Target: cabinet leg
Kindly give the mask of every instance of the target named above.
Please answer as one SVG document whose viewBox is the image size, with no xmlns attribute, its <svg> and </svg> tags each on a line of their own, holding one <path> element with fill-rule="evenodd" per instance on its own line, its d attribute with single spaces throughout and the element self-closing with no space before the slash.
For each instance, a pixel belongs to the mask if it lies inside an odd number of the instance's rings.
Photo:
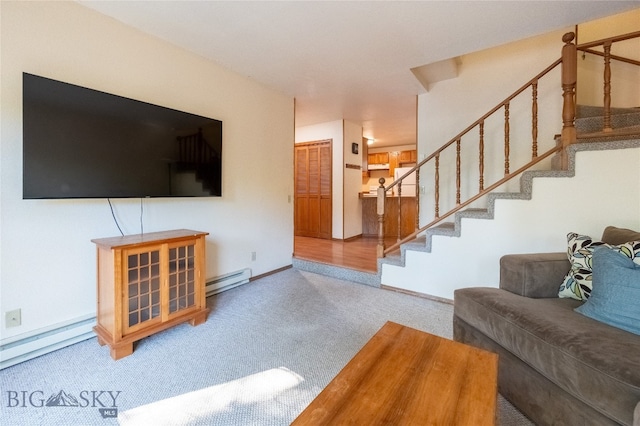
<svg viewBox="0 0 640 426">
<path fill-rule="evenodd" d="M 110 354 L 113 359 L 117 360 L 132 354 L 133 352 L 133 343 L 127 343 L 129 344 L 125 344 L 116 346 L 111 346 L 110 350 Z"/>
<path fill-rule="evenodd" d="M 101 337 L 100 335 L 97 335 L 97 340 L 100 346 L 104 346 L 107 342 L 102 338 Z"/>
<path fill-rule="evenodd" d="M 190 325 L 195 326 L 199 325 L 205 322 L 206 322 L 207 317 L 209 310 L 207 309 L 196 314 L 193 318 L 189 320 Z"/>
</svg>

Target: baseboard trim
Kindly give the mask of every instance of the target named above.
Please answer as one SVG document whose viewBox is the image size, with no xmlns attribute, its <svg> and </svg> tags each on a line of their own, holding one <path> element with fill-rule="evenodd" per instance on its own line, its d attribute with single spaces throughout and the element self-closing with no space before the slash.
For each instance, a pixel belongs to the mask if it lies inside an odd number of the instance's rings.
<svg viewBox="0 0 640 426">
<path fill-rule="evenodd" d="M 284 271 L 293 267 L 292 265 L 288 265 L 283 267 L 255 276 L 250 278 L 251 283 L 252 282 L 259 279 Z"/>
<path fill-rule="evenodd" d="M 249 282 L 251 278 L 251 268 L 246 268 L 241 270 L 216 277 L 208 280 L 205 285 L 205 291 L 206 297 L 231 289 Z"/>
<path fill-rule="evenodd" d="M 90 314 L 84 316 L 56 324 L 30 332 L 11 337 L 0 341 L 0 370 L 70 345 L 95 337 L 95 334 L 92 329 L 96 322 L 96 318 L 94 314 Z"/>
<path fill-rule="evenodd" d="M 381 285 L 380 289 L 406 294 L 417 297 L 431 300 L 446 304 L 453 305 L 453 300 L 423 293 L 416 292 L 408 290 L 386 285 Z"/>
</svg>

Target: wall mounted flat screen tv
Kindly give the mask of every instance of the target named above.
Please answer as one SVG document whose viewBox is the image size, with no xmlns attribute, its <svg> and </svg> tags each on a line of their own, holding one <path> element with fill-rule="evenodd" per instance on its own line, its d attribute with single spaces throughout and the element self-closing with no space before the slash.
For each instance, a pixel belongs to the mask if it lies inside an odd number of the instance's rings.
<svg viewBox="0 0 640 426">
<path fill-rule="evenodd" d="M 202 197 L 221 196 L 222 121 L 208 118 L 30 74 L 23 72 L 23 199 L 179 197 Z"/>
</svg>

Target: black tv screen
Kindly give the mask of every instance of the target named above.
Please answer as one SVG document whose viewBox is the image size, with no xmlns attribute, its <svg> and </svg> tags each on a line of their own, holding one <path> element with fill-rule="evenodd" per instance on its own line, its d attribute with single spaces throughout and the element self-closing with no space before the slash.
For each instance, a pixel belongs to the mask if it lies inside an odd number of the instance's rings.
<svg viewBox="0 0 640 426">
<path fill-rule="evenodd" d="M 23 72 L 23 199 L 166 197 L 202 197 L 221 196 L 222 121 L 155 105 L 30 74 Z"/>
</svg>

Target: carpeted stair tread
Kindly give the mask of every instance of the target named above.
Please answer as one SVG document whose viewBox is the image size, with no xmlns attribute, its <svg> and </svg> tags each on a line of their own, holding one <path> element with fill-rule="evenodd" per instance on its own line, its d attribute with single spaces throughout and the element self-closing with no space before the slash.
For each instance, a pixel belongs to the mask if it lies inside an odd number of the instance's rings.
<svg viewBox="0 0 640 426">
<path fill-rule="evenodd" d="M 380 287 L 380 272 L 376 273 L 371 273 L 357 270 L 303 259 L 294 258 L 292 260 L 292 266 L 297 269 L 315 273 L 331 277 L 350 281 L 375 287 Z M 379 267 L 377 271 L 381 271 Z"/>
<path fill-rule="evenodd" d="M 610 119 L 611 127 L 614 129 L 621 130 L 626 128 L 640 125 L 640 109 L 633 112 L 620 113 L 611 115 Z M 577 133 L 592 133 L 601 131 L 604 126 L 604 116 L 594 116 L 592 117 L 577 118 L 575 121 L 575 125 Z"/>
<path fill-rule="evenodd" d="M 640 134 L 640 124 L 617 129 L 614 128 L 611 132 L 597 131 L 589 133 L 580 133 L 576 135 L 579 142 L 586 141 L 591 142 L 630 139 L 637 138 Z"/>
<path fill-rule="evenodd" d="M 604 108 L 605 107 L 599 106 L 576 105 L 576 118 L 602 117 Z M 612 115 L 623 114 L 636 113 L 640 112 L 640 108 L 636 107 L 618 108 L 620 107 L 612 107 L 610 110 Z"/>
</svg>

